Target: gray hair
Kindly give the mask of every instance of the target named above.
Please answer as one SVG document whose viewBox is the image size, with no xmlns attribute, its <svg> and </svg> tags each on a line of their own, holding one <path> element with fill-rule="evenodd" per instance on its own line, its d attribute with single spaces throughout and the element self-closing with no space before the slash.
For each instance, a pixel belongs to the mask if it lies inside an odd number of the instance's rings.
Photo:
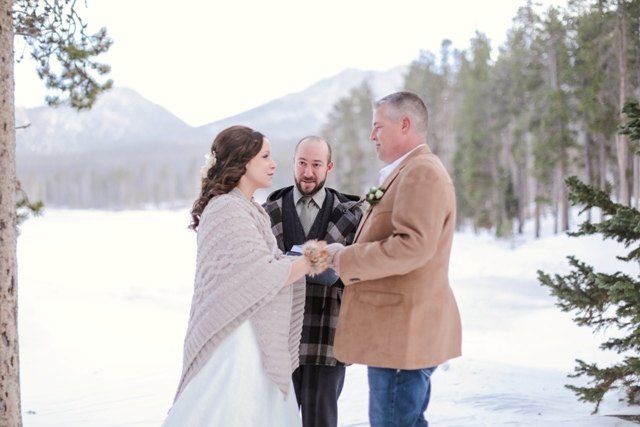
<svg viewBox="0 0 640 427">
<path fill-rule="evenodd" d="M 413 93 L 403 91 L 393 93 L 382 98 L 374 103 L 374 110 L 382 106 L 387 106 L 386 112 L 390 119 L 397 121 L 400 120 L 402 116 L 406 115 L 410 117 L 417 132 L 426 136 L 428 128 L 428 111 L 426 106 L 419 96 Z"/>
</svg>

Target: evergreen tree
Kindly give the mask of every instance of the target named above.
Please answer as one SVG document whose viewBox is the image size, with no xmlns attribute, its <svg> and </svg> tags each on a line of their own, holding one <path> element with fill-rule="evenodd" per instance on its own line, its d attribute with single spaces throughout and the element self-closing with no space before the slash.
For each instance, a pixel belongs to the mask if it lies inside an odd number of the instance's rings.
<svg viewBox="0 0 640 427">
<path fill-rule="evenodd" d="M 17 183 L 17 192 L 16 203 L 17 213 L 16 211 L 17 219 L 17 225 L 25 221 L 31 216 L 37 216 L 42 214 L 44 207 L 43 201 L 33 201 L 29 200 L 27 193 L 23 190 L 21 186 L 19 180 Z"/>
<path fill-rule="evenodd" d="M 503 232 L 498 234 L 510 234 L 512 230 L 511 221 L 517 219 L 517 232 L 522 233 L 526 221 L 530 216 L 530 200 L 532 189 L 533 162 L 532 147 L 533 138 L 532 125 L 539 115 L 539 110 L 536 106 L 536 95 L 544 85 L 543 65 L 540 59 L 540 55 L 532 54 L 533 45 L 536 35 L 540 30 L 540 20 L 529 0 L 526 5 L 519 9 L 507 34 L 507 39 L 494 66 L 492 82 L 493 89 L 498 95 L 498 116 L 502 147 L 502 163 L 505 170 L 501 181 L 503 194 L 506 194 L 502 225 Z"/>
<path fill-rule="evenodd" d="M 542 94 L 543 98 L 540 113 L 540 132 L 534 150 L 536 160 L 539 182 L 546 182 L 549 187 L 545 189 L 545 194 L 551 195 L 550 201 L 553 208 L 555 224 L 554 231 L 566 231 L 568 227 L 568 218 L 569 206 L 564 179 L 569 174 L 569 151 L 573 145 L 573 138 L 570 126 L 570 101 L 568 91 L 568 77 L 571 73 L 567 42 L 567 29 L 559 10 L 555 8 L 549 8 L 543 23 L 543 30 L 540 36 L 547 73 L 547 89 Z"/>
<path fill-rule="evenodd" d="M 579 359 L 571 377 L 590 377 L 589 386 L 566 385 L 583 401 L 595 403 L 594 413 L 610 389 L 619 388 L 625 392 L 628 403 L 637 403 L 640 393 L 640 275 L 634 277 L 618 272 L 611 274 L 596 272 L 594 268 L 579 260 L 574 256 L 568 256 L 572 271 L 566 275 L 550 275 L 538 270 L 538 277 L 541 284 L 550 288 L 552 293 L 558 300 L 557 305 L 565 312 L 575 312 L 574 320 L 578 325 L 592 327 L 595 331 L 611 328 L 621 332 L 621 336 L 611 337 L 599 346 L 604 350 L 615 350 L 623 359 L 611 366 L 603 367 Z M 611 200 L 610 189 L 603 191 L 583 183 L 575 176 L 566 179 L 572 204 L 584 206 L 583 211 L 595 207 L 602 210 L 603 216 L 602 221 L 594 223 L 589 220 L 582 223 L 577 232 L 567 233 L 572 236 L 601 234 L 604 239 L 614 239 L 623 244 L 630 251 L 625 255 L 616 257 L 622 261 L 640 263 L 640 212 L 632 207 Z M 640 121 L 637 114 L 620 130 L 637 144 L 640 139 Z M 633 103 L 624 110 L 638 113 L 637 103 Z"/>
<path fill-rule="evenodd" d="M 593 185 L 600 189 L 604 189 L 607 175 L 608 158 L 611 157 L 611 145 L 606 143 L 614 139 L 617 122 L 617 111 L 615 97 L 611 95 L 610 81 L 614 80 L 610 64 L 615 62 L 612 53 L 610 35 L 613 31 L 613 23 L 608 13 L 603 10 L 603 5 L 587 7 L 585 0 L 572 3 L 572 17 L 570 21 L 570 29 L 573 34 L 573 41 L 571 46 L 573 95 L 576 101 L 576 125 L 584 134 L 582 143 L 584 158 L 583 162 L 585 182 L 589 185 Z"/>
<path fill-rule="evenodd" d="M 377 172 L 380 166 L 370 139 L 373 97 L 372 91 L 369 85 L 365 80 L 360 86 L 353 89 L 348 96 L 340 99 L 334 106 L 322 130 L 322 135 L 332 144 L 335 166 L 332 174 L 338 189 L 347 193 L 356 194 L 364 194 L 364 190 L 376 182 Z"/>
<path fill-rule="evenodd" d="M 457 187 L 458 209 L 463 217 L 470 218 L 474 229 L 492 229 L 495 225 L 494 174 L 496 170 L 497 147 L 496 136 L 492 128 L 495 118 L 492 109 L 490 85 L 491 68 L 490 59 L 491 48 L 488 38 L 483 33 L 476 33 L 468 53 L 463 55 L 458 76 L 457 89 L 461 103 L 457 118 L 457 149 L 454 159 L 454 179 Z"/>
<path fill-rule="evenodd" d="M 453 103 L 452 88 L 450 83 L 451 75 L 451 67 L 449 63 L 449 51 L 451 43 L 449 40 L 443 40 L 441 47 L 441 56 L 439 65 L 433 52 L 421 51 L 419 58 L 410 64 L 404 80 L 404 89 L 417 94 L 425 103 L 429 111 L 429 118 L 428 143 L 433 152 L 439 156 L 447 167 L 452 166 L 452 157 L 455 147 L 455 138 L 452 113 L 455 107 Z"/>
<path fill-rule="evenodd" d="M 633 187 L 636 207 L 640 206 L 640 170 L 638 170 L 640 167 L 640 104 L 635 101 L 629 101 L 624 107 L 623 112 L 627 118 L 627 123 L 621 126 L 619 132 L 629 138 L 631 150 L 633 154 L 634 166 L 634 189 Z"/>
<path fill-rule="evenodd" d="M 630 138 L 631 147 L 634 150 L 636 155 L 640 154 L 640 104 L 635 101 L 630 101 L 624 106 L 623 112 L 627 118 L 627 122 L 621 126 L 620 125 L 619 133 L 626 135 Z"/>
</svg>

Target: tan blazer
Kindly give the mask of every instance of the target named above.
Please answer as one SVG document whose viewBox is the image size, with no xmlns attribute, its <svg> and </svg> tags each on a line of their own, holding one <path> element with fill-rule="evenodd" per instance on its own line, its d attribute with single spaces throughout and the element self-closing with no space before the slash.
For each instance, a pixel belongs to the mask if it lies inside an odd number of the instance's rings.
<svg viewBox="0 0 640 427">
<path fill-rule="evenodd" d="M 411 152 L 385 181 L 382 186 L 386 190 L 380 201 L 367 212 L 361 221 L 353 244 L 341 251 L 339 261 L 340 275 L 345 285 L 334 345 L 335 356 L 343 362 L 398 369 L 416 369 L 436 366 L 447 360 L 461 355 L 461 323 L 458 308 L 448 280 L 449 259 L 455 227 L 456 213 L 455 191 L 450 177 L 438 157 L 432 153 L 426 145 Z"/>
</svg>

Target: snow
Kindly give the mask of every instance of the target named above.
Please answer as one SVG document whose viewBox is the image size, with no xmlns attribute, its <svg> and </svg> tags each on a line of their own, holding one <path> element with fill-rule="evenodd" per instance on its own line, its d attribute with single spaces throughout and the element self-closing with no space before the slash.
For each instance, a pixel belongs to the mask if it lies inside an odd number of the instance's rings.
<svg viewBox="0 0 640 427">
<path fill-rule="evenodd" d="M 18 243 L 19 281 L 19 319 L 22 404 L 25 427 L 136 427 L 159 426 L 172 401 L 181 369 L 182 343 L 189 312 L 195 258 L 195 233 L 187 229 L 190 214 L 186 211 L 131 211 L 117 212 L 52 210 L 22 225 Z M 568 378 L 576 358 L 604 363 L 616 360 L 615 354 L 604 353 L 597 348 L 606 336 L 574 325 L 570 314 L 561 312 L 546 288 L 538 284 L 536 270 L 559 274 L 569 270 L 565 255 L 574 254 L 605 272 L 621 270 L 637 276 L 637 268 L 615 260 L 613 256 L 627 253 L 621 245 L 595 237 L 571 238 L 564 235 L 553 236 L 545 229 L 545 236 L 535 241 L 529 235 L 509 241 L 497 241 L 490 236 L 461 232 L 455 236 L 450 277 L 463 320 L 463 356 L 440 366 L 433 377 L 433 395 L 427 414 L 432 426 L 505 426 L 617 427 L 637 425 L 609 415 L 640 413 L 640 407 L 627 407 L 615 391 L 607 394 L 598 414 L 592 416 L 593 405 L 579 402 L 565 384 L 584 384 L 584 380 Z M 357 364 L 349 367 L 339 406 L 341 426 L 368 426 L 366 368 Z"/>
</svg>

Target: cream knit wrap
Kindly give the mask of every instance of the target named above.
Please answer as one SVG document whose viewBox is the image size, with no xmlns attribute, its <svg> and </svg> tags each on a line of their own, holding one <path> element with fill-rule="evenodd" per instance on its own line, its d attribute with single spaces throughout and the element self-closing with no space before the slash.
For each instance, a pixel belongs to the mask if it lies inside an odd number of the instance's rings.
<svg viewBox="0 0 640 427">
<path fill-rule="evenodd" d="M 291 259 L 282 254 L 271 231 L 269 217 L 260 205 L 247 199 L 237 187 L 229 193 L 212 198 L 202 213 L 197 231 L 197 261 L 191 312 L 184 344 L 183 370 L 176 397 L 203 366 L 221 342 L 246 320 L 250 319 L 256 333 L 265 371 L 286 397 L 288 393 L 292 373 L 298 365 L 298 351 L 301 333 L 305 295 L 304 278 L 290 286 L 285 285 L 291 266 Z"/>
</svg>

